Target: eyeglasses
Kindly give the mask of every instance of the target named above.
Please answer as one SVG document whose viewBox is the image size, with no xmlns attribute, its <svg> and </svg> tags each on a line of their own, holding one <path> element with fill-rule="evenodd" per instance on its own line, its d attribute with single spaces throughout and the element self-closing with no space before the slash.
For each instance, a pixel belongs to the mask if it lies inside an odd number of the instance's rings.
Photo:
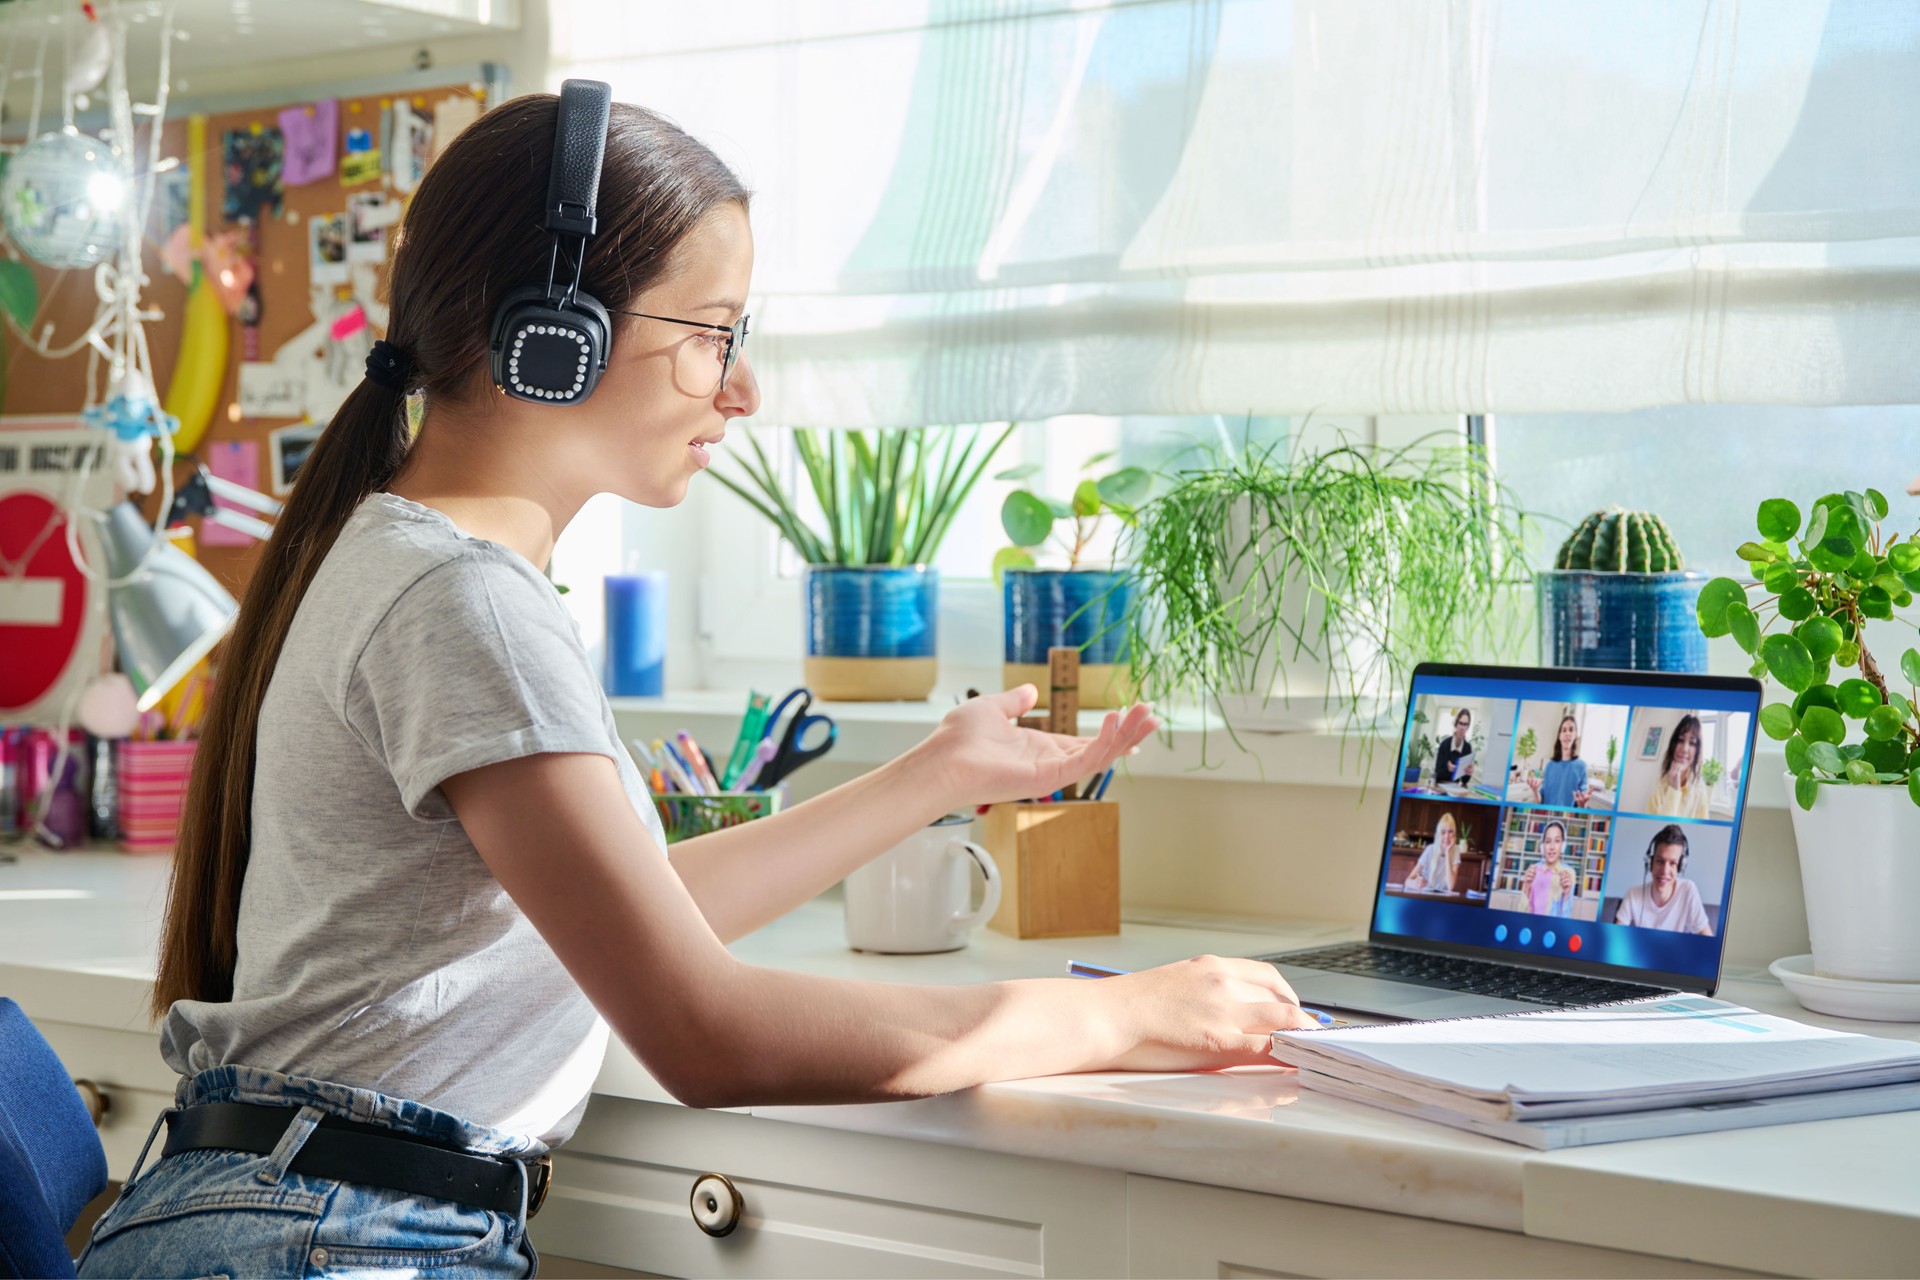
<svg viewBox="0 0 1920 1280">
<path fill-rule="evenodd" d="M 730 372 L 743 349 L 748 333 L 750 316 L 743 314 L 735 324 L 728 326 L 616 309 L 609 309 L 621 314 L 660 321 L 727 335 L 722 355 L 722 369 L 717 391 L 725 389 Z"/>
</svg>

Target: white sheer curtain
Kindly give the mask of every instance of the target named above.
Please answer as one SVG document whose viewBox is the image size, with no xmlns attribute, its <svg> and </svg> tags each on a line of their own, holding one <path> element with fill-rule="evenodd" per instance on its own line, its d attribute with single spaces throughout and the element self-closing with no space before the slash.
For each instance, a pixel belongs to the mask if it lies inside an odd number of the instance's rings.
<svg viewBox="0 0 1920 1280">
<path fill-rule="evenodd" d="M 1034 419 L 1064 413 L 1391 413 L 1608 410 L 1677 403 L 1871 404 L 1920 401 L 1920 4 L 1891 0 L 734 0 L 724 6 L 577 0 L 555 7 L 554 74 L 608 78 L 619 96 L 664 110 L 722 153 L 758 192 L 753 357 L 767 395 L 761 421 L 840 426 Z"/>
</svg>

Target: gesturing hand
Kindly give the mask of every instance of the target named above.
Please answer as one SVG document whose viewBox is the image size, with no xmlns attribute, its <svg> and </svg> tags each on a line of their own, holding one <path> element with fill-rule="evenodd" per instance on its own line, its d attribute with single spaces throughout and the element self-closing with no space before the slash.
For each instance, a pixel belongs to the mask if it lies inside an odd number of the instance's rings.
<svg viewBox="0 0 1920 1280">
<path fill-rule="evenodd" d="M 1039 693 L 1029 684 L 997 694 L 970 699 L 947 714 L 920 748 L 944 780 L 950 805 L 959 806 L 1033 799 L 1094 778 L 1136 747 L 1159 726 L 1144 703 L 1106 716 L 1097 737 L 1086 738 L 1019 728 L 1016 721 L 1035 707 Z"/>
</svg>

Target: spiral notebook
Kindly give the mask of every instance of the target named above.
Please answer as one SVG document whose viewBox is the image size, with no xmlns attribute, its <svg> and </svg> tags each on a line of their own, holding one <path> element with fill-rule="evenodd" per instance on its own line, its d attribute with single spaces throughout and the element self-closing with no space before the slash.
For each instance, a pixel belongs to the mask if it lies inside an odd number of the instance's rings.
<svg viewBox="0 0 1920 1280">
<path fill-rule="evenodd" d="M 1580 1008 L 1451 1020 L 1274 1033 L 1272 1056 L 1300 1070 L 1303 1086 L 1534 1146 L 1550 1147 L 1920 1108 L 1920 1044 L 1816 1027 L 1704 997 L 1672 996 Z"/>
</svg>

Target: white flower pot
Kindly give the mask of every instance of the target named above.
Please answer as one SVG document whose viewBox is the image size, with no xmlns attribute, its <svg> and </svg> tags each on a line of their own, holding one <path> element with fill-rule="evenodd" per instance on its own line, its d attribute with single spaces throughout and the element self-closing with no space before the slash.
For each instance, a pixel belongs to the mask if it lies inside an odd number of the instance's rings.
<svg viewBox="0 0 1920 1280">
<path fill-rule="evenodd" d="M 1903 786 L 1830 784 L 1820 786 L 1813 808 L 1807 811 L 1790 801 L 1802 876 L 1815 974 L 1828 978 L 1920 983 L 1920 931 L 1913 922 L 1920 909 L 1920 811 Z M 1790 774 L 1785 781 L 1790 797 L 1795 782 Z"/>
<path fill-rule="evenodd" d="M 1262 647 L 1256 659 L 1239 673 L 1238 687 L 1215 691 L 1214 699 L 1224 717 L 1238 729 L 1272 732 L 1322 731 L 1374 723 L 1388 710 L 1383 694 L 1391 674 L 1379 639 L 1386 633 L 1391 600 L 1368 600 L 1355 608 L 1321 640 L 1326 623 L 1324 598 L 1299 579 L 1282 580 L 1271 562 L 1257 566 L 1251 554 L 1237 564 L 1218 588 L 1227 600 L 1247 591 L 1236 621 L 1241 634 Z M 1254 531 L 1251 502 L 1242 498 L 1229 511 L 1226 536 L 1229 545 L 1250 544 L 1257 538 L 1270 544 L 1278 535 L 1270 528 Z M 1280 626 L 1268 630 L 1275 600 L 1279 602 Z M 1331 587 L 1341 589 L 1337 567 Z M 1298 645 L 1295 636 L 1308 637 L 1306 645 Z M 1350 697 L 1355 705 L 1351 716 L 1347 704 Z"/>
</svg>

